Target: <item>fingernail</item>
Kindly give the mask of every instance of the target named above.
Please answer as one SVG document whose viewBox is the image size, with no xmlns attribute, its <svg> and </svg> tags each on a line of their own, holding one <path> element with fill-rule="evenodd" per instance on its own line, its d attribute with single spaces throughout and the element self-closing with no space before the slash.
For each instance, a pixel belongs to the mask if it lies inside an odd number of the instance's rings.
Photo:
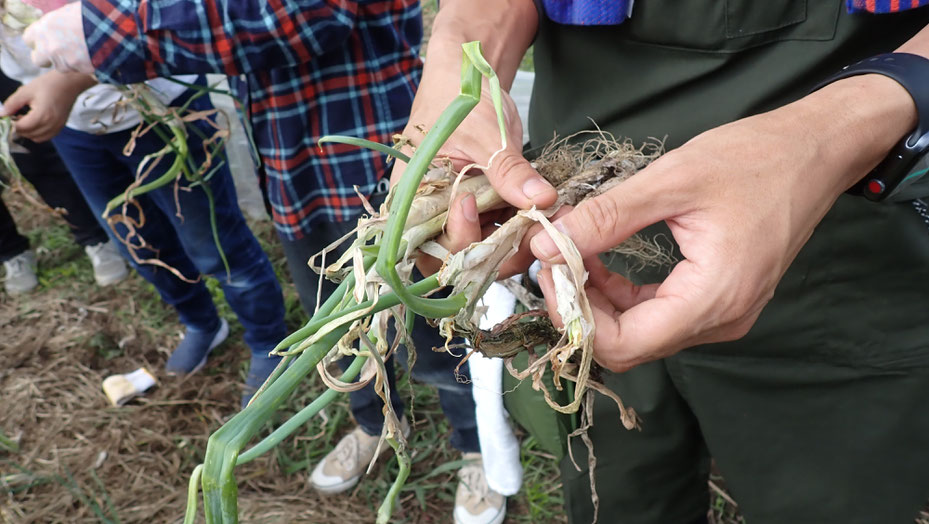
<svg viewBox="0 0 929 524">
<path fill-rule="evenodd" d="M 557 247 L 547 232 L 541 232 L 532 239 L 531 246 L 534 253 L 542 260 L 549 260 L 555 256 L 558 252 Z"/>
<path fill-rule="evenodd" d="M 471 222 L 478 222 L 478 212 L 475 198 L 473 194 L 469 194 L 461 199 L 461 208 L 465 219 Z"/>
<path fill-rule="evenodd" d="M 552 190 L 552 187 L 546 182 L 543 179 L 534 177 L 525 182 L 522 188 L 524 195 L 531 200 L 533 200 L 538 196 Z"/>
<path fill-rule="evenodd" d="M 552 259 L 560 253 L 557 246 L 547 231 L 542 231 L 531 240 L 531 247 L 534 253 L 541 259 L 544 265 L 547 260 Z M 556 229 L 567 235 L 568 233 L 566 229 L 562 223 L 557 222 L 553 224 Z"/>
</svg>

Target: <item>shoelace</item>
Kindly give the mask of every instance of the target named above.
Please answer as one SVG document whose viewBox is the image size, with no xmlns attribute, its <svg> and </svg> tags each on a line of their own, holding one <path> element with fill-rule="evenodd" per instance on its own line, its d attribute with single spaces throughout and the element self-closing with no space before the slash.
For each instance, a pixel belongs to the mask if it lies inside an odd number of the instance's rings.
<svg viewBox="0 0 929 524">
<path fill-rule="evenodd" d="M 489 487 L 481 464 L 463 466 L 458 473 L 460 481 L 465 487 L 468 493 L 468 498 L 473 499 L 476 505 L 485 499 L 489 492 Z"/>
<path fill-rule="evenodd" d="M 341 441 L 334 451 L 334 458 L 337 464 L 345 471 L 350 471 L 354 470 L 356 466 L 357 456 L 360 451 L 360 446 L 356 435 L 351 434 Z"/>
</svg>

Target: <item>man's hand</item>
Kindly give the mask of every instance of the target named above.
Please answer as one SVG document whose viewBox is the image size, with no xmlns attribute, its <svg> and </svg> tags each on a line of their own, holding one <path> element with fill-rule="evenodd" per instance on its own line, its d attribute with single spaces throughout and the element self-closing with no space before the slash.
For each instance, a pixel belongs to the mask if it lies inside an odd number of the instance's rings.
<svg viewBox="0 0 929 524">
<path fill-rule="evenodd" d="M 604 366 L 618 372 L 699 344 L 737 339 L 747 333 L 774 292 L 779 280 L 838 196 L 875 165 L 898 139 L 915 126 L 915 106 L 900 85 L 885 77 L 870 75 L 836 82 L 794 104 L 707 131 L 655 161 L 643 171 L 603 195 L 587 201 L 554 223 L 576 243 L 590 273 L 586 291 L 595 315 L 595 358 Z M 637 287 L 619 275 L 609 272 L 596 257 L 646 226 L 663 220 L 669 226 L 684 258 L 663 283 Z M 532 252 L 545 263 L 563 261 L 546 232 L 531 239 Z M 551 313 L 557 311 L 550 271 L 542 271 L 539 278 Z"/>
<path fill-rule="evenodd" d="M 448 158 L 457 172 L 471 164 L 491 164 L 483 170 L 501 197 L 515 207 L 527 209 L 534 205 L 543 208 L 553 204 L 556 196 L 554 189 L 536 172 L 522 155 L 522 127 L 515 104 L 507 92 L 503 92 L 503 108 L 507 133 L 507 147 L 501 151 L 501 138 L 495 110 L 492 103 L 489 84 L 485 81 L 482 90 L 480 102 L 457 129 L 438 153 L 437 159 Z M 409 123 L 402 134 L 415 146 L 421 142 L 428 125 L 432 125 L 458 92 L 458 83 L 446 82 L 442 88 L 433 87 L 426 91 L 421 90 L 415 99 Z M 391 174 L 392 185 L 397 182 L 405 170 L 405 164 L 399 162 Z M 479 167 L 467 173 L 473 175 L 483 171 Z"/>
<path fill-rule="evenodd" d="M 93 74 L 94 70 L 84 36 L 81 8 L 81 2 L 74 2 L 48 13 L 27 28 L 23 36 L 25 42 L 33 49 L 31 59 L 38 67 L 54 67 L 57 71 Z"/>
<path fill-rule="evenodd" d="M 495 70 L 504 91 L 509 89 L 524 53 L 531 42 L 537 26 L 537 10 L 532 0 L 467 0 L 444 2 L 435 19 L 422 80 L 414 100 L 409 123 L 403 133 L 416 146 L 423 140 L 423 131 L 428 131 L 460 90 L 462 43 L 480 40 L 483 54 Z M 518 208 L 547 207 L 554 203 L 556 196 L 554 189 L 537 173 L 521 155 L 522 129 L 514 103 L 508 95 L 504 93 L 504 107 L 508 134 L 507 148 L 490 161 L 492 155 L 500 149 L 501 137 L 486 81 L 482 90 L 482 100 L 451 137 L 439 153 L 439 157 L 448 156 L 457 171 L 469 164 L 490 165 L 489 169 L 484 170 L 495 189 L 510 205 Z M 451 206 L 445 234 L 437 240 L 453 253 L 481 238 L 497 222 L 502 221 L 512 209 L 483 213 L 478 217 L 473 196 L 461 195 Z M 434 272 L 440 264 L 429 257 L 422 257 L 419 265 L 424 274 Z M 397 182 L 405 170 L 405 163 L 396 163 L 391 176 L 392 185 Z M 520 255 L 528 255 L 528 249 L 522 249 Z M 471 23 L 478 18 L 482 23 Z"/>
<path fill-rule="evenodd" d="M 436 240 L 452 252 L 459 251 L 473 242 L 480 241 L 495 229 L 493 223 L 500 223 L 513 214 L 513 207 L 527 209 L 533 206 L 545 208 L 554 203 L 556 196 L 554 189 L 532 168 L 521 152 L 522 126 L 514 103 L 507 93 L 503 93 L 503 104 L 507 134 L 507 147 L 501 151 L 500 130 L 486 81 L 481 101 L 438 153 L 437 158 L 449 158 L 455 171 L 460 171 L 470 164 L 480 161 L 486 163 L 493 157 L 488 168 L 475 167 L 468 171 L 468 175 L 485 173 L 495 189 L 512 207 L 478 214 L 473 195 L 462 195 L 451 205 L 445 233 Z M 416 146 L 425 136 L 417 122 L 434 122 L 449 102 L 448 93 L 457 94 L 457 87 L 449 85 L 447 89 L 418 92 L 410 121 L 403 134 Z M 529 249 L 522 249 L 519 258 L 507 264 L 501 273 L 508 274 L 520 270 L 515 265 L 529 266 Z M 417 265 L 424 274 L 430 274 L 440 268 L 441 262 L 429 256 L 423 256 Z M 398 161 L 391 175 L 391 184 L 397 183 L 405 170 L 405 164 Z M 439 95 L 436 101 L 430 97 L 431 92 Z"/>
<path fill-rule="evenodd" d="M 75 100 L 80 93 L 97 82 L 93 77 L 78 73 L 61 73 L 57 71 L 49 71 L 16 90 L 3 104 L 4 116 L 14 115 L 28 105 L 29 111 L 15 122 L 15 131 L 21 136 L 37 142 L 47 141 L 55 136 L 66 123 Z"/>
</svg>

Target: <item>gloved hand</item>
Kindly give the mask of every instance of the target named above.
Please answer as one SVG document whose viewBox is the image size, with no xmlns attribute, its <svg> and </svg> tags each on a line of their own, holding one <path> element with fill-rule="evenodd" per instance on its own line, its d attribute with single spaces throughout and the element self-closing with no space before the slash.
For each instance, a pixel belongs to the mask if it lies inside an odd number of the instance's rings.
<svg viewBox="0 0 929 524">
<path fill-rule="evenodd" d="M 23 36 L 25 42 L 32 48 L 31 59 L 38 67 L 52 67 L 62 72 L 76 72 L 93 74 L 94 70 L 84 36 L 80 2 L 74 2 L 48 13 L 27 28 Z"/>
</svg>

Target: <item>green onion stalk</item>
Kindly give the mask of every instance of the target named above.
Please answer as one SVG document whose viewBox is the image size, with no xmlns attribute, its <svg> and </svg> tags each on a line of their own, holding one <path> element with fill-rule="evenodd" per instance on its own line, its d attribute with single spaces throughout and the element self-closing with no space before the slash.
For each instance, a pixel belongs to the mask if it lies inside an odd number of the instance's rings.
<svg viewBox="0 0 929 524">
<path fill-rule="evenodd" d="M 392 191 L 386 223 L 374 233 L 359 230 L 358 237 L 351 249 L 356 250 L 355 271 L 349 272 L 308 323 L 279 343 L 273 353 L 287 355 L 247 406 L 210 436 L 203 464 L 194 469 L 189 486 L 186 522 L 194 522 L 197 511 L 197 483 L 202 488 L 206 523 L 234 523 L 238 521 L 237 490 L 234 469 L 266 452 L 339 396 L 331 388 L 256 445 L 243 453 L 245 447 L 308 374 L 335 348 L 345 345 L 345 338 L 361 337 L 361 344 L 352 363 L 342 376 L 341 381 L 352 381 L 370 358 L 377 370 L 377 387 L 383 388 L 383 357 L 379 349 L 388 346 L 370 322 L 374 315 L 401 306 L 406 315 L 414 313 L 433 320 L 453 316 L 467 306 L 467 297 L 461 293 L 442 299 L 425 298 L 443 285 L 435 275 L 413 283 L 408 283 L 396 268 L 411 246 L 404 233 L 417 190 L 439 149 L 480 100 L 482 78 L 488 78 L 504 144 L 505 134 L 500 87 L 496 76 L 480 52 L 479 42 L 465 43 L 460 93 L 446 109 L 412 156 L 408 158 L 386 146 L 376 145 L 376 149 L 407 161 L 408 166 L 401 181 Z M 401 471 L 378 512 L 377 523 L 387 523 L 411 466 L 404 439 L 392 414 L 384 437 L 397 454 Z M 385 283 L 383 294 L 378 284 L 361 281 L 372 269 Z M 342 137 L 326 137 L 320 141 L 365 145 L 364 141 Z M 432 237 L 441 230 L 441 223 L 433 225 Z"/>
<path fill-rule="evenodd" d="M 210 159 L 223 154 L 225 138 L 211 144 L 207 162 L 202 165 L 197 165 L 190 156 L 187 141 L 189 131 L 194 132 L 204 139 L 208 138 L 194 126 L 187 126 L 180 115 L 184 114 L 194 100 L 216 90 L 203 86 L 191 85 L 196 92 L 179 108 L 167 108 L 152 92 L 145 84 L 137 84 L 130 87 L 121 86 L 130 103 L 142 116 L 143 122 L 140 129 L 156 133 L 165 143 L 165 147 L 154 153 L 147 155 L 140 164 L 136 174 L 137 182 L 108 202 L 103 212 L 103 218 L 106 220 L 111 211 L 121 206 L 125 207 L 137 197 L 177 181 L 182 177 L 189 182 L 190 187 L 200 187 L 204 192 L 208 202 L 212 236 L 227 274 L 230 275 L 230 266 L 221 244 L 215 212 L 215 200 L 207 180 L 224 164 L 223 160 L 212 166 Z M 169 155 L 173 155 L 172 163 L 163 174 L 151 181 L 141 183 L 149 168 Z"/>
</svg>

